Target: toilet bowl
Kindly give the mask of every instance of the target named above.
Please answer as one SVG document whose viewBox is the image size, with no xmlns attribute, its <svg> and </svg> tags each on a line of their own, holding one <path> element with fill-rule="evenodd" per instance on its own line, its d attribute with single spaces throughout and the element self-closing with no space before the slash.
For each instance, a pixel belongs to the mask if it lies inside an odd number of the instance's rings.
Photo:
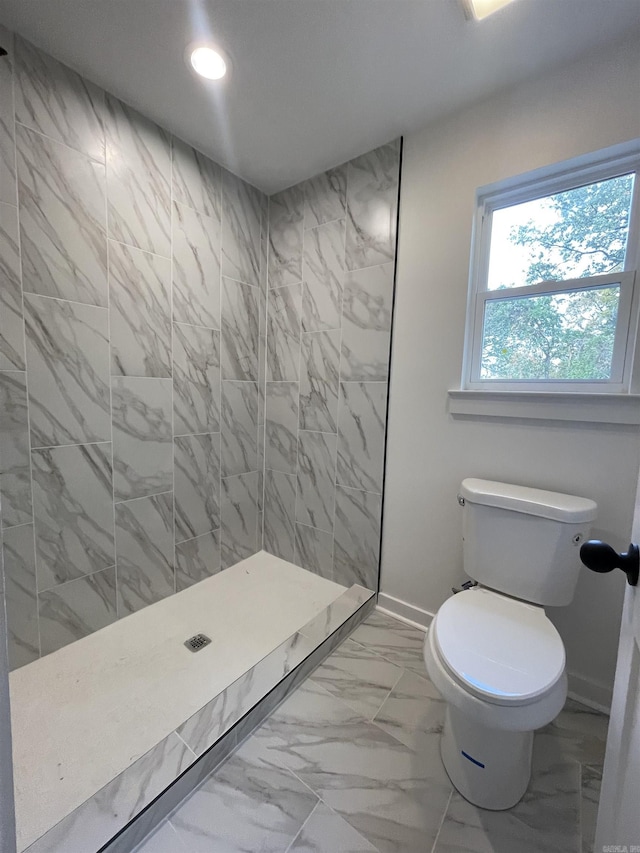
<svg viewBox="0 0 640 853">
<path fill-rule="evenodd" d="M 566 702 L 567 686 L 565 650 L 559 634 L 545 613 L 544 605 L 561 606 L 571 603 L 580 571 L 579 546 L 588 536 L 590 524 L 596 517 L 597 505 L 589 499 L 548 491 L 478 479 L 464 479 L 457 500 L 463 511 L 463 551 L 465 572 L 479 584 L 446 600 L 435 616 L 425 639 L 424 658 L 428 674 L 448 705 L 441 742 L 441 757 L 453 785 L 466 799 L 482 808 L 500 810 L 512 807 L 523 797 L 530 779 L 534 731 L 552 721 Z"/>
<path fill-rule="evenodd" d="M 452 783 L 465 798 L 484 808 L 498 810 L 510 808 L 524 796 L 530 778 L 533 731 L 552 721 L 563 707 L 567 692 L 564 646 L 558 633 L 541 608 L 476 586 L 449 599 L 438 612 L 425 638 L 424 657 L 429 676 L 447 703 L 447 713 L 441 745 L 442 760 Z"/>
</svg>

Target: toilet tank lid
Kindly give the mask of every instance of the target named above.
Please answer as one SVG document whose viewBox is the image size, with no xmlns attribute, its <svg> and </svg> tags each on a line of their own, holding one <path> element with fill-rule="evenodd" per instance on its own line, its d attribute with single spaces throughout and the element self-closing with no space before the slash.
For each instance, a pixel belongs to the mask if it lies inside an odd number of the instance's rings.
<svg viewBox="0 0 640 853">
<path fill-rule="evenodd" d="M 589 499 L 555 492 L 527 487 L 474 478 L 467 478 L 461 483 L 460 494 L 465 500 L 472 503 L 501 508 L 567 523 L 578 523 L 596 520 L 597 512 L 597 504 Z"/>
</svg>

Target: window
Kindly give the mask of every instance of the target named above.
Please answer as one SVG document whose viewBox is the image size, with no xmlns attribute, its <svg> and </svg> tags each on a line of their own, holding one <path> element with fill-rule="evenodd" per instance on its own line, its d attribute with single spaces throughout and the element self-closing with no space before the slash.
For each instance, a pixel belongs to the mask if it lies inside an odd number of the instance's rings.
<svg viewBox="0 0 640 853">
<path fill-rule="evenodd" d="M 635 281 L 640 223 L 640 150 L 637 144 L 633 153 L 599 153 L 588 163 L 570 164 L 480 191 L 472 257 L 471 283 L 467 322 L 464 388 L 527 391 L 629 392 L 632 388 L 632 371 L 639 300 Z"/>
</svg>

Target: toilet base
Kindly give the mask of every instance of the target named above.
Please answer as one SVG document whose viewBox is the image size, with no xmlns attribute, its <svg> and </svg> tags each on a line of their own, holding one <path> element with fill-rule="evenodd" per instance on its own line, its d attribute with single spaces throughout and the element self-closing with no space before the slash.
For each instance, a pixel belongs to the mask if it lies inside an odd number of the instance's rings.
<svg viewBox="0 0 640 853">
<path fill-rule="evenodd" d="M 482 808 L 493 810 L 504 810 L 512 807 L 522 798 L 528 786 L 531 774 L 531 760 L 534 731 L 519 732 L 491 729 L 479 724 L 448 703 L 441 743 L 441 755 L 446 770 L 454 786 L 465 799 Z"/>
</svg>

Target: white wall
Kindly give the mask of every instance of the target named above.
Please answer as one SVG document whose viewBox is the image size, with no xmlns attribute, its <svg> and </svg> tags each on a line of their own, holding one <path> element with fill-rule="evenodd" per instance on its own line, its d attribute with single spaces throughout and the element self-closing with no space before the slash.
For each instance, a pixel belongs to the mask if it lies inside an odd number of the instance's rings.
<svg viewBox="0 0 640 853">
<path fill-rule="evenodd" d="M 391 380 L 381 591 L 422 610 L 435 612 L 450 593 L 450 586 L 463 578 L 460 521 L 456 497 L 459 482 L 468 475 L 558 490 L 594 498 L 600 507 L 595 534 L 620 548 L 628 546 L 640 457 L 640 438 L 635 427 L 604 426 L 599 424 L 454 418 L 447 413 L 447 390 L 460 385 L 472 220 L 477 187 L 640 136 L 640 51 L 636 40 L 507 91 L 405 138 Z M 573 689 L 600 703 L 607 703 L 613 681 L 624 577 L 621 572 L 601 577 L 584 570 L 573 605 L 550 613 L 565 640 Z"/>
</svg>

